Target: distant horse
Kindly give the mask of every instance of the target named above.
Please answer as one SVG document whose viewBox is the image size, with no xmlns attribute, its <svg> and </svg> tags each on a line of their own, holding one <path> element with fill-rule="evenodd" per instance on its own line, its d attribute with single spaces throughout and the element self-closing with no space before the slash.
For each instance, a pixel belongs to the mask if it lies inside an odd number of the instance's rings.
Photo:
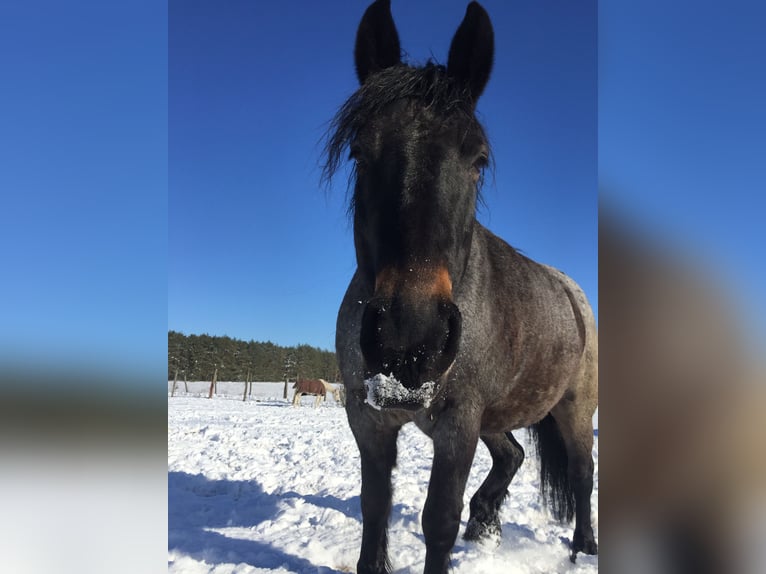
<svg viewBox="0 0 766 574">
<path fill-rule="evenodd" d="M 525 453 L 510 431 L 530 426 L 540 458 L 542 495 L 559 521 L 576 519 L 570 557 L 573 562 L 579 552 L 598 553 L 590 518 L 594 467 L 592 417 L 597 405 L 597 336 L 594 316 L 581 288 L 564 273 L 526 258 L 476 221 L 477 193 L 491 152 L 485 133 L 475 115 L 475 105 L 489 78 L 494 52 L 493 29 L 488 15 L 478 3 L 471 2 L 452 42 L 446 67 L 430 62 L 418 68 L 400 62 L 400 47 L 388 0 L 380 0 L 367 7 L 356 36 L 355 68 L 361 86 L 339 110 L 328 133 L 324 177 L 329 181 L 348 152 L 354 162 L 352 203 L 357 268 L 339 310 L 336 333 L 337 357 L 347 393 L 346 412 L 361 458 L 363 531 L 357 573 L 388 572 L 387 526 L 392 506 L 391 474 L 397 458 L 397 434 L 403 425 L 412 421 L 433 440 L 434 459 L 422 521 L 426 547 L 425 573 L 447 573 L 450 553 L 458 533 L 465 487 L 479 438 L 489 450 L 493 463 L 490 473 L 470 502 L 470 517 L 463 537 L 472 540 L 500 533 L 499 507 Z"/>
<path fill-rule="evenodd" d="M 341 395 L 341 385 L 334 385 L 329 383 L 323 379 L 319 379 L 325 387 L 326 392 L 330 392 L 332 394 L 334 401 L 338 404 L 342 404 Z"/>
<path fill-rule="evenodd" d="M 302 395 L 312 395 L 316 397 L 314 405 L 317 408 L 325 398 L 327 392 L 331 392 L 336 402 L 340 403 L 340 396 L 339 389 L 335 386 L 322 379 L 298 379 L 293 386 L 295 390 L 293 401 L 293 406 L 299 406 Z"/>
</svg>

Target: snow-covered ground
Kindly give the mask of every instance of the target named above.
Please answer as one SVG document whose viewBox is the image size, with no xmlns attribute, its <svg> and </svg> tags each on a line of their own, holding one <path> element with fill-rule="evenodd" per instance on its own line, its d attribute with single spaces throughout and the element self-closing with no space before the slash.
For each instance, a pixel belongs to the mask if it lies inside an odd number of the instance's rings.
<svg viewBox="0 0 766 574">
<path fill-rule="evenodd" d="M 320 408 L 312 408 L 313 397 L 304 397 L 302 407 L 294 408 L 282 397 L 283 383 L 254 383 L 252 395 L 243 403 L 243 383 L 219 383 L 218 394 L 211 400 L 206 399 L 210 383 L 189 383 L 189 393 L 181 381 L 174 397 L 168 399 L 168 563 L 170 572 L 201 573 L 275 573 L 328 574 L 354 572 L 361 538 L 360 477 L 358 453 L 346 421 L 344 410 L 329 397 Z M 560 526 L 540 504 L 537 460 L 525 430 L 514 433 L 528 454 L 512 485 L 501 511 L 502 538 L 494 543 L 467 543 L 459 537 L 452 555 L 453 573 L 597 573 L 598 558 L 579 555 L 576 565 L 569 562 L 568 546 L 573 526 Z M 390 559 L 396 574 L 421 573 L 426 555 L 420 520 L 431 466 L 431 441 L 410 424 L 400 432 L 398 466 L 394 471 L 394 498 L 389 530 Z M 468 516 L 468 501 L 488 473 L 492 459 L 480 443 L 467 486 L 461 534 Z M 598 538 L 598 474 L 592 498 L 594 527 Z M 593 454 L 598 472 L 598 437 Z"/>
</svg>

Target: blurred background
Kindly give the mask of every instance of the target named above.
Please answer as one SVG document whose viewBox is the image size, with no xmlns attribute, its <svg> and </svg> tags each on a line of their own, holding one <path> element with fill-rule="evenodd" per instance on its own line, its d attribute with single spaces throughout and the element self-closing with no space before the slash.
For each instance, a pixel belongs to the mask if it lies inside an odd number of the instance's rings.
<svg viewBox="0 0 766 574">
<path fill-rule="evenodd" d="M 612 2 L 599 5 L 599 131 L 600 453 L 600 562 L 608 572 L 762 572 L 766 567 L 763 548 L 766 541 L 766 450 L 763 446 L 766 393 L 763 358 L 766 311 L 766 270 L 763 264 L 766 167 L 766 99 L 764 6 L 754 2 L 650 2 Z"/>
<path fill-rule="evenodd" d="M 161 572 L 167 570 L 166 374 L 167 346 L 167 4 L 152 1 L 64 3 L 14 0 L 0 4 L 0 218 L 1 285 L 0 289 L 0 533 L 4 545 L 0 568 L 3 572 Z"/>
</svg>

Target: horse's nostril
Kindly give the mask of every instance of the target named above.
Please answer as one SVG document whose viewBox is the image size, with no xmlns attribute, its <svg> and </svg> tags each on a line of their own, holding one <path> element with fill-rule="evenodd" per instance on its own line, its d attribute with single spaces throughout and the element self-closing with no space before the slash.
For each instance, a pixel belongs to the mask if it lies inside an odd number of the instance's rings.
<svg viewBox="0 0 766 574">
<path fill-rule="evenodd" d="M 372 299 L 366 306 L 363 312 L 361 323 L 360 336 L 360 347 L 368 369 L 376 374 L 387 369 L 390 362 L 384 355 L 383 317 L 385 314 L 385 303 L 379 300 Z"/>
</svg>

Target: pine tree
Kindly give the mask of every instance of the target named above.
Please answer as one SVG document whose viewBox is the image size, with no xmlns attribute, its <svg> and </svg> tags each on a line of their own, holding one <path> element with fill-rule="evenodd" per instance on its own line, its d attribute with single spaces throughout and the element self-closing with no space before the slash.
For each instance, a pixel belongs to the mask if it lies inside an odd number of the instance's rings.
<svg viewBox="0 0 766 574">
<path fill-rule="evenodd" d="M 234 381 L 270 381 L 295 380 L 297 376 L 324 379 L 330 381 L 336 380 L 337 365 L 334 353 L 303 344 L 292 347 L 283 347 L 270 342 L 243 341 L 226 336 L 196 335 L 188 335 L 170 330 L 168 334 L 168 382 L 181 377 L 185 380 L 212 380 L 215 374 L 217 380 Z"/>
</svg>

